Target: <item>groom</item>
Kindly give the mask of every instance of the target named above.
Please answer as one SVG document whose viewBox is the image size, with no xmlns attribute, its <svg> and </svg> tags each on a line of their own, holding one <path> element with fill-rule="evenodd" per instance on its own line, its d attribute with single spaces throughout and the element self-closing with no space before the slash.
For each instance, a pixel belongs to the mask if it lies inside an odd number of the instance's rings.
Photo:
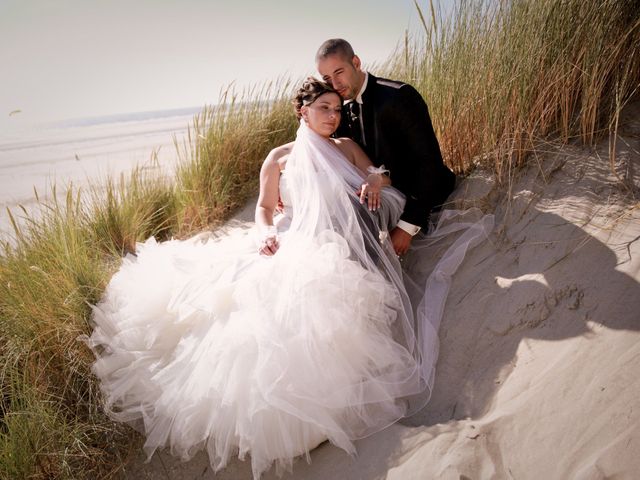
<svg viewBox="0 0 640 480">
<path fill-rule="evenodd" d="M 430 212 L 444 203 L 455 186 L 455 175 L 444 164 L 425 101 L 412 86 L 401 82 L 376 77 L 361 69 L 361 62 L 349 43 L 342 39 L 329 39 L 322 44 L 316 53 L 316 67 L 325 82 L 329 83 L 338 91 L 345 101 L 340 125 L 335 136 L 352 138 L 361 146 L 376 166 L 384 165 L 390 172 L 392 184 L 406 196 L 406 204 L 400 220 L 389 234 L 396 254 L 403 255 L 409 249 L 412 238 L 423 228 L 426 234 Z"/>
</svg>

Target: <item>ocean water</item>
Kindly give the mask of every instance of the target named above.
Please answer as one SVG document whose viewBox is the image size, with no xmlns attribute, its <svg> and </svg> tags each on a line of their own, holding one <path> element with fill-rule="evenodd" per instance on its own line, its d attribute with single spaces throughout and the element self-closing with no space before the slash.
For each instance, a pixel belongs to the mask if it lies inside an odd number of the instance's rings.
<svg viewBox="0 0 640 480">
<path fill-rule="evenodd" d="M 0 133 L 0 236 L 5 236 L 11 230 L 7 209 L 18 216 L 23 215 L 19 205 L 34 213 L 35 199 L 34 188 L 40 198 L 51 198 L 53 183 L 57 185 L 56 194 L 61 195 L 69 183 L 77 186 L 100 185 L 108 175 L 117 176 L 138 166 L 150 169 L 159 169 L 168 176 L 174 172 L 177 156 L 174 140 L 183 142 L 194 115 L 201 111 L 201 107 L 172 110 L 145 112 L 89 118 L 55 123 L 47 126 Z"/>
</svg>

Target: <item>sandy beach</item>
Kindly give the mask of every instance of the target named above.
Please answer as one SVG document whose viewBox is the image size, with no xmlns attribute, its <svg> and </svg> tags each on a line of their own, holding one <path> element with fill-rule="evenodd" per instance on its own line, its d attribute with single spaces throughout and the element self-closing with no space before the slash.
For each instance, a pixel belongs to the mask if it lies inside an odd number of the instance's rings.
<svg viewBox="0 0 640 480">
<path fill-rule="evenodd" d="M 496 215 L 496 227 L 489 240 L 472 250 L 455 276 L 440 332 L 441 347 L 434 394 L 425 410 L 357 443 L 358 455 L 353 458 L 326 442 L 312 452 L 310 464 L 299 458 L 284 479 L 332 479 L 574 479 L 637 478 L 640 471 L 640 434 L 636 431 L 640 420 L 640 209 L 640 103 L 635 103 L 624 111 L 617 141 L 614 176 L 609 164 L 609 144 L 605 141 L 595 149 L 578 146 L 539 145 L 538 154 L 506 183 L 498 186 L 492 176 L 477 170 L 460 185 L 451 201 L 456 209 L 477 206 Z M 142 454 L 132 460 L 124 476 L 129 479 L 251 479 L 250 463 L 237 460 L 215 476 L 204 453 L 185 464 L 161 451 L 146 464 Z M 232 228 L 245 228 L 252 219 L 251 204 L 233 222 Z M 278 478 L 273 469 L 262 477 L 266 480 Z"/>
<path fill-rule="evenodd" d="M 86 189 L 90 185 L 99 185 L 109 176 L 116 178 L 137 166 L 171 175 L 177 159 L 174 136 L 181 142 L 196 110 L 192 112 L 152 112 L 142 118 L 136 118 L 136 114 L 74 122 L 48 127 L 5 133 L 0 137 L 0 236 L 12 231 L 7 212 L 7 207 L 18 216 L 22 215 L 20 204 L 33 213 L 36 202 L 34 189 L 42 200 L 52 198 L 51 186 L 55 183 L 58 196 L 63 196 L 68 184 Z"/>
</svg>

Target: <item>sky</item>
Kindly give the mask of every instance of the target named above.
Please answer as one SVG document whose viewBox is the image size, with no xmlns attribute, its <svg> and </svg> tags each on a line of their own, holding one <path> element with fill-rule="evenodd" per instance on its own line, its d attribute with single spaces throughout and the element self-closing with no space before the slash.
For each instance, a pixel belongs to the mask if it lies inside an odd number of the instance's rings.
<svg viewBox="0 0 640 480">
<path fill-rule="evenodd" d="M 295 78 L 314 73 L 314 55 L 319 45 L 328 38 L 339 37 L 348 39 L 365 64 L 386 61 L 403 38 L 406 30 L 413 31 L 419 27 L 414 0 L 277 0 L 0 0 L 0 132 L 19 125 L 114 114 L 200 106 L 217 102 L 221 90 L 232 83 L 238 91 L 249 85 L 260 85 L 285 74 Z M 419 0 L 421 7 L 428 12 L 428 2 Z"/>
</svg>

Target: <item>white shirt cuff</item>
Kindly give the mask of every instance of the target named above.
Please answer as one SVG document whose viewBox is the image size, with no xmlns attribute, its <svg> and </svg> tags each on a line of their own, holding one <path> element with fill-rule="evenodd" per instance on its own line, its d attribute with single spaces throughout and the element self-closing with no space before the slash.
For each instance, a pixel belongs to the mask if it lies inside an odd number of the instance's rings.
<svg viewBox="0 0 640 480">
<path fill-rule="evenodd" d="M 414 236 L 419 232 L 421 228 L 420 227 L 407 222 L 402 220 L 398 220 L 397 227 L 403 230 L 408 233 L 412 236 Z"/>
</svg>

